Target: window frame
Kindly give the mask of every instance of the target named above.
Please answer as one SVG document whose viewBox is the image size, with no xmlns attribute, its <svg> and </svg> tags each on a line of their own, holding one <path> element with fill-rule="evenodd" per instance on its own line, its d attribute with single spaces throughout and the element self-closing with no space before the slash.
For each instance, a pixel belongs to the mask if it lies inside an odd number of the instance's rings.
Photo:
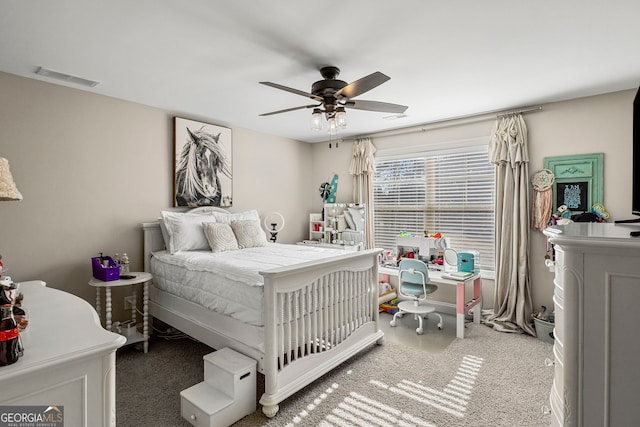
<svg viewBox="0 0 640 427">
<path fill-rule="evenodd" d="M 374 157 L 377 168 L 381 162 L 388 162 L 423 158 L 426 168 L 427 158 L 440 155 L 450 155 L 458 153 L 486 153 L 488 162 L 488 137 L 486 138 L 477 138 L 465 140 L 430 144 L 428 149 L 424 147 L 403 147 L 384 150 L 379 150 Z M 483 205 L 475 205 L 474 209 L 480 212 L 485 209 L 490 215 L 491 229 L 490 239 L 483 237 L 483 241 L 488 242 L 484 247 L 484 251 L 491 251 L 494 256 L 490 258 L 495 260 L 495 169 L 491 164 L 492 170 L 492 177 L 490 186 L 491 196 L 490 202 Z M 421 212 L 423 217 L 423 227 L 427 227 L 427 216 L 434 211 L 442 212 L 442 207 L 428 208 L 429 194 L 432 190 L 427 187 L 424 191 L 424 203 L 416 213 Z M 487 270 L 488 267 L 485 262 L 481 273 L 484 278 L 495 278 L 494 264 L 492 270 Z M 373 209 L 374 217 L 374 228 L 376 223 L 376 212 L 385 211 L 376 207 L 376 195 L 374 194 Z M 416 211 L 416 206 L 410 206 L 406 211 Z M 459 248 L 452 245 L 455 249 L 468 250 L 474 248 Z M 376 186 L 376 179 L 374 175 L 374 193 Z M 437 230 L 429 231 L 437 233 Z M 428 169 L 425 174 L 429 174 Z"/>
</svg>

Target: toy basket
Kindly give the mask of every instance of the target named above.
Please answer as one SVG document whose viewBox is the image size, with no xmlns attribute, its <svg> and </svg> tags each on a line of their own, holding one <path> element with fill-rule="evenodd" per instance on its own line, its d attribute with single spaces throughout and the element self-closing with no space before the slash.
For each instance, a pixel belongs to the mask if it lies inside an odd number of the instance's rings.
<svg viewBox="0 0 640 427">
<path fill-rule="evenodd" d="M 101 257 L 92 257 L 92 265 L 93 277 L 100 280 L 105 281 L 112 281 L 120 279 L 120 268 L 111 257 L 107 256 Z M 108 261 L 107 267 L 103 263 L 104 261 Z"/>
<path fill-rule="evenodd" d="M 534 318 L 535 329 L 537 338 L 545 342 L 552 344 L 554 343 L 554 334 L 553 336 L 554 323 L 549 322 L 536 318 Z"/>
</svg>

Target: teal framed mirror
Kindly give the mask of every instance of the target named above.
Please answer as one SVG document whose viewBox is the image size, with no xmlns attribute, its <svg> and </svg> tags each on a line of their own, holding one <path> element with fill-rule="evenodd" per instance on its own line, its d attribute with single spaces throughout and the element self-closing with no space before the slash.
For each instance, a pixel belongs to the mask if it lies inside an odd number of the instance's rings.
<svg viewBox="0 0 640 427">
<path fill-rule="evenodd" d="M 544 158 L 544 168 L 551 170 L 555 176 L 555 181 L 553 185 L 553 212 L 557 212 L 558 206 L 565 204 L 572 213 L 590 212 L 594 203 L 603 203 L 603 153 L 549 157 Z"/>
</svg>

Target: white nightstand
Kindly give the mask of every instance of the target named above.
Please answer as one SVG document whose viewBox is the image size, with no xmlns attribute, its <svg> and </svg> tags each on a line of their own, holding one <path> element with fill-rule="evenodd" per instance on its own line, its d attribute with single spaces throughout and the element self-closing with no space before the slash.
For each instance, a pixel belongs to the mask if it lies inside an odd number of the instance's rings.
<svg viewBox="0 0 640 427">
<path fill-rule="evenodd" d="M 127 340 L 126 345 L 140 342 L 144 342 L 144 353 L 147 353 L 148 349 L 149 328 L 148 319 L 149 282 L 152 280 L 152 274 L 145 272 L 132 272 L 127 274 L 136 277 L 131 279 L 122 279 L 111 281 L 103 281 L 92 277 L 88 284 L 96 288 L 96 310 L 99 316 L 101 312 L 101 288 L 105 288 L 105 295 L 106 323 L 105 328 L 110 331 L 112 327 L 112 307 L 111 288 L 126 286 L 143 284 L 143 330 L 142 334 L 136 331 L 129 336 L 126 336 Z M 131 320 L 137 323 L 137 313 L 136 292 L 135 285 L 132 288 L 132 299 Z"/>
</svg>

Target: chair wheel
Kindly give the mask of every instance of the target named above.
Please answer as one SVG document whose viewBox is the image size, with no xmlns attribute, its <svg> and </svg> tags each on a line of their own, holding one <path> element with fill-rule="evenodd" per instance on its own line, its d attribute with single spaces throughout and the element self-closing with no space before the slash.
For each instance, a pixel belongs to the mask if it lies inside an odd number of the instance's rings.
<svg viewBox="0 0 640 427">
<path fill-rule="evenodd" d="M 442 330 L 443 326 L 440 322 L 438 325 L 438 329 L 441 330 Z"/>
<path fill-rule="evenodd" d="M 390 322 L 390 326 L 393 327 L 397 326 L 396 325 L 396 321 L 395 320 L 391 320 Z"/>
<path fill-rule="evenodd" d="M 423 328 L 418 328 L 417 327 L 416 332 L 418 335 L 422 335 L 423 333 Z"/>
</svg>

